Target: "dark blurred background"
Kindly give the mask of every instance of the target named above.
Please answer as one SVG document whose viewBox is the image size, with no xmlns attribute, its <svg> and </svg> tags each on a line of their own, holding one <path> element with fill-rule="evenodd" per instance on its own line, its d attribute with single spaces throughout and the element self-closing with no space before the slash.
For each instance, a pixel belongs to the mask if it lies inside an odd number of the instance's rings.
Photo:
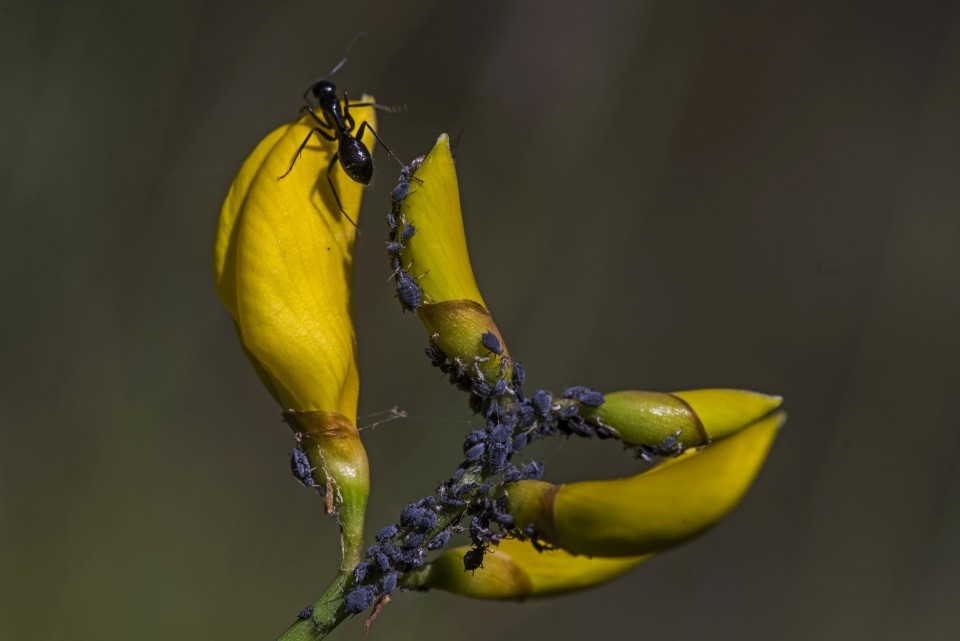
<svg viewBox="0 0 960 641">
<path fill-rule="evenodd" d="M 740 387 L 784 395 L 790 418 L 753 490 L 735 513 L 707 536 L 650 562 L 622 579 L 586 593 L 521 605 L 474 602 L 441 593 L 399 595 L 374 624 L 370 639 L 581 639 L 587 636 L 665 639 L 953 639 L 960 628 L 960 477 L 955 399 L 960 389 L 960 5 L 904 2 L 437 2 L 47 2 L 0 4 L 0 261 L 3 276 L 0 321 L 0 636 L 4 639 L 274 639 L 326 585 L 338 563 L 335 526 L 289 473 L 290 432 L 245 360 L 212 285 L 210 251 L 220 204 L 241 161 L 265 133 L 296 115 L 302 90 L 336 64 L 357 31 L 367 31 L 336 80 L 341 88 L 409 107 L 405 114 L 380 116 L 381 135 L 404 160 L 427 151 L 439 133 L 466 130 L 457 152 L 468 239 L 483 293 L 533 388 L 585 384 L 605 390 Z M 378 174 L 364 201 L 357 261 L 356 306 L 362 373 L 361 417 L 399 405 L 413 417 L 364 431 L 372 465 L 371 527 L 392 521 L 405 501 L 423 494 L 453 469 L 470 414 L 465 401 L 428 366 L 420 324 L 393 301 L 381 222 L 398 169 L 378 150 Z M 550 481 L 612 476 L 635 469 L 615 444 L 576 441 L 539 448 Z M 355 618 L 334 633 L 338 639 L 362 638 L 362 621 Z"/>
</svg>

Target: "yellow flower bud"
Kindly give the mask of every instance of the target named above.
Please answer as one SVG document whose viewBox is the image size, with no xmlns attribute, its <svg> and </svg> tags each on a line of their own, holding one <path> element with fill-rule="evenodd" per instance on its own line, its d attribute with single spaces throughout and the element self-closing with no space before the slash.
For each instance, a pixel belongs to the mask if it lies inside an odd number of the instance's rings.
<svg viewBox="0 0 960 641">
<path fill-rule="evenodd" d="M 401 229 L 407 225 L 413 225 L 417 231 L 400 252 L 400 262 L 423 292 L 423 301 L 417 312 L 428 333 L 445 355 L 452 360 L 458 359 L 470 368 L 475 364 L 489 380 L 499 378 L 501 365 L 509 355 L 502 337 L 481 296 L 470 263 L 463 225 L 457 177 L 447 135 L 443 134 L 409 180 L 409 191 L 400 204 Z M 493 332 L 503 350 L 502 354 L 494 354 L 480 342 L 484 332 Z"/>
<path fill-rule="evenodd" d="M 509 508 L 520 528 L 532 525 L 543 540 L 574 553 L 598 556 L 627 556 L 657 552 L 679 544 L 701 533 L 718 522 L 738 504 L 754 480 L 785 417 L 782 412 L 761 420 L 725 439 L 699 450 L 689 450 L 679 457 L 667 460 L 649 471 L 629 478 L 558 485 L 536 481 L 522 481 L 507 488 Z"/>
<path fill-rule="evenodd" d="M 412 577 L 407 583 L 419 587 L 438 589 L 478 599 L 506 600 L 548 597 L 588 588 L 611 580 L 653 556 L 652 554 L 614 558 L 593 558 L 573 555 L 560 549 L 539 552 L 529 543 L 507 538 L 485 555 L 482 567 L 470 573 L 464 570 L 463 555 L 472 548 L 466 546 L 455 548 L 443 553 Z"/>
<path fill-rule="evenodd" d="M 403 265 L 409 265 L 408 272 L 418 278 L 418 283 L 430 303 L 437 303 L 452 300 L 471 300 L 486 308 L 474 277 L 467 249 L 460 202 L 457 176 L 447 134 L 441 134 L 432 150 L 423 160 L 410 182 L 410 188 L 401 205 L 400 212 L 406 223 L 416 226 L 416 235 L 401 254 Z"/>
<path fill-rule="evenodd" d="M 337 193 L 336 197 L 324 178 L 338 145 L 314 136 L 287 175 L 298 149 L 316 124 L 308 114 L 293 123 L 281 127 L 266 136 L 242 165 L 223 204 L 214 249 L 214 272 L 219 297 L 232 316 L 244 350 L 262 382 L 282 407 L 314 472 L 328 512 L 337 516 L 344 535 L 344 568 L 356 563 L 361 556 L 363 517 L 369 486 L 367 459 L 355 424 L 359 386 L 356 339 L 352 317 L 352 267 L 356 226 L 363 186 L 349 178 L 337 163 L 330 174 Z M 352 111 L 357 123 L 365 121 L 377 125 L 372 107 L 358 107 Z M 374 136 L 369 128 L 362 141 L 373 150 Z M 361 101 L 371 103 L 374 99 L 365 95 Z M 338 196 L 346 215 L 336 205 Z"/>
<path fill-rule="evenodd" d="M 214 269 L 219 298 L 234 318 L 242 343 L 264 383 L 286 409 L 337 411 L 355 422 L 358 391 L 357 351 L 351 311 L 351 284 L 355 226 L 340 212 L 323 176 L 337 147 L 325 141 L 307 145 L 289 176 L 277 179 L 288 170 L 298 148 L 315 123 L 306 115 L 302 119 L 271 132 L 245 161 L 224 202 L 214 248 Z M 331 175 L 341 202 L 349 217 L 357 221 L 363 186 L 347 177 L 337 164 Z M 374 109 L 366 107 L 353 110 L 356 121 L 375 123 Z M 372 150 L 374 138 L 369 130 L 362 141 Z"/>
<path fill-rule="evenodd" d="M 610 428 L 614 435 L 629 444 L 657 446 L 670 437 L 676 437 L 677 441 L 686 447 L 701 446 L 730 435 L 768 414 L 781 404 L 783 398 L 743 390 L 727 389 L 707 389 L 668 393 L 639 391 L 624 391 L 605 394 L 605 402 L 598 408 L 585 407 L 580 411 L 584 417 Z"/>
</svg>

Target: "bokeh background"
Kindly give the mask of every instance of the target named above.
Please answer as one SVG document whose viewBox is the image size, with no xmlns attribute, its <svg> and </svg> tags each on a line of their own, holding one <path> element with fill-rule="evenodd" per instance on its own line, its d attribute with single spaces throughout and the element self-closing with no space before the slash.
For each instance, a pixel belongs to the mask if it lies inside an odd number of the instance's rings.
<svg viewBox="0 0 960 641">
<path fill-rule="evenodd" d="M 369 639 L 597 638 L 706 639 L 953 639 L 960 628 L 960 466 L 956 401 L 960 388 L 960 8 L 955 2 L 319 2 L 44 2 L 0 4 L 0 265 L 3 269 L 0 314 L 0 639 L 272 639 L 325 587 L 337 564 L 335 526 L 289 473 L 290 430 L 248 366 L 212 285 L 210 253 L 218 210 L 236 169 L 262 135 L 296 115 L 303 89 L 334 66 L 357 31 L 367 31 L 335 81 L 355 95 L 369 91 L 385 104 L 408 104 L 407 113 L 381 116 L 382 137 L 405 160 L 428 150 L 439 132 L 465 132 L 457 152 L 469 244 L 484 296 L 534 388 L 586 384 L 603 390 L 738 387 L 783 394 L 791 417 L 754 489 L 734 515 L 706 536 L 593 591 L 529 604 L 480 603 L 440 593 L 399 595 L 373 626 Z M 412 416 L 365 430 L 373 471 L 370 525 L 392 521 L 405 500 L 424 494 L 453 468 L 470 415 L 465 398 L 440 379 L 422 355 L 423 329 L 393 301 L 381 222 L 398 169 L 379 151 L 377 177 L 365 197 L 357 259 L 356 310 L 362 363 L 361 417 L 399 406 Z M 574 441 L 540 448 L 550 481 L 620 475 L 634 467 L 615 444 Z M 343 625 L 332 638 L 362 638 L 362 620 Z"/>
</svg>

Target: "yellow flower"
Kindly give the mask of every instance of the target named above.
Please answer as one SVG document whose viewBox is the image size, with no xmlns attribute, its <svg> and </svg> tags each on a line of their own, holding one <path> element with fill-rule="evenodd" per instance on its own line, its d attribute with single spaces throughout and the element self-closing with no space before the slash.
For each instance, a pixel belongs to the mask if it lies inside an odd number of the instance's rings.
<svg viewBox="0 0 960 641">
<path fill-rule="evenodd" d="M 362 539 L 362 519 L 369 484 L 366 455 L 355 426 L 359 384 L 356 341 L 352 315 L 352 267 L 356 229 L 348 218 L 357 221 L 363 186 L 347 177 L 338 163 L 332 170 L 332 180 L 347 216 L 340 211 L 325 176 L 337 145 L 314 136 L 288 175 L 279 179 L 290 167 L 297 150 L 315 124 L 309 114 L 268 134 L 243 164 L 223 204 L 214 249 L 214 270 L 218 296 L 233 318 L 243 348 L 269 392 L 282 406 L 312 466 L 320 472 L 318 481 L 329 512 L 338 514 L 352 550 L 347 556 L 357 557 Z M 367 107 L 352 110 L 357 123 L 365 121 L 376 127 L 374 109 Z M 368 130 L 362 141 L 372 150 L 374 135 Z M 372 103 L 372 97 L 364 96 L 361 101 Z"/>
<path fill-rule="evenodd" d="M 533 525 L 540 539 L 576 554 L 599 556 L 631 556 L 657 552 L 679 544 L 701 533 L 719 521 L 737 505 L 754 480 L 785 417 L 782 412 L 760 420 L 730 437 L 699 450 L 690 450 L 677 458 L 667 460 L 649 471 L 629 478 L 558 485 L 537 481 L 522 481 L 507 488 L 509 508 L 520 528 Z"/>
</svg>

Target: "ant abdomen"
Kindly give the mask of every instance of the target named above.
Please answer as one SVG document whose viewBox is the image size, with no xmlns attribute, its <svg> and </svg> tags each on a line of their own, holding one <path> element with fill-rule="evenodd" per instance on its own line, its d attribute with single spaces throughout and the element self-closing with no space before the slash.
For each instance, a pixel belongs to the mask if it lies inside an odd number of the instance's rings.
<svg viewBox="0 0 960 641">
<path fill-rule="evenodd" d="M 359 139 L 348 136 L 341 136 L 339 143 L 339 161 L 346 174 L 353 180 L 364 185 L 369 184 L 372 178 L 373 170 L 373 164 L 371 154 L 364 144 Z"/>
</svg>

